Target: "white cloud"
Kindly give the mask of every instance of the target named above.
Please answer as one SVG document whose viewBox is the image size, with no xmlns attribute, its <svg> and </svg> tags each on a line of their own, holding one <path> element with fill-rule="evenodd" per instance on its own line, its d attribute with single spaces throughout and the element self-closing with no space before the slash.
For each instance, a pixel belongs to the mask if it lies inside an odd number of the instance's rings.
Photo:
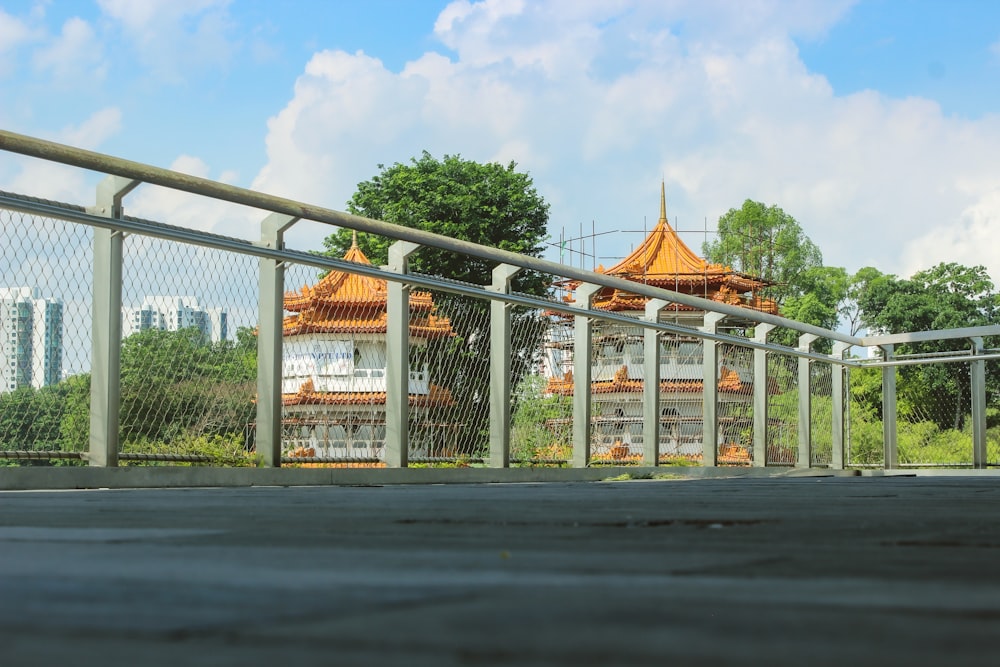
<svg viewBox="0 0 1000 667">
<path fill-rule="evenodd" d="M 567 75 L 586 67 L 590 56 L 581 58 L 579 54 L 592 54 L 600 47 L 600 30 L 594 25 L 620 11 L 621 3 L 607 2 L 541 3 L 522 0 L 489 0 L 474 4 L 460 0 L 448 6 L 441 14 L 435 26 L 435 33 L 444 44 L 458 53 L 459 60 L 466 66 L 483 67 L 504 63 L 520 68 L 538 68 L 548 77 Z M 547 26 L 558 25 L 559 30 L 549 31 Z"/>
<path fill-rule="evenodd" d="M 20 46 L 37 38 L 35 31 L 25 22 L 5 12 L 0 7 L 0 76 L 4 76 L 10 72 L 13 66 L 13 55 Z"/>
<path fill-rule="evenodd" d="M 16 169 L 14 174 L 7 180 L 2 189 L 24 195 L 90 206 L 94 201 L 94 180 L 81 170 L 55 163 L 27 158 L 16 158 L 10 162 Z"/>
<path fill-rule="evenodd" d="M 226 66 L 236 48 L 229 35 L 232 27 L 227 11 L 230 0 L 144 0 L 140 3 L 129 0 L 99 0 L 98 4 L 106 15 L 121 24 L 123 36 L 133 43 L 143 63 L 157 75 L 168 81 L 179 82 L 183 80 L 185 73 L 196 72 L 208 67 Z"/>
<path fill-rule="evenodd" d="M 1000 216 L 995 184 L 1000 182 L 1000 118 L 991 115 L 974 121 L 944 115 L 936 103 L 922 98 L 895 99 L 871 90 L 839 97 L 824 78 L 805 68 L 791 36 L 821 37 L 846 11 L 850 3 L 753 2 L 609 2 L 553 3 L 494 0 L 480 3 L 454 2 L 441 13 L 434 34 L 455 54 L 425 53 L 395 72 L 365 52 L 320 51 L 308 62 L 284 108 L 268 121 L 267 164 L 252 182 L 255 189 L 342 209 L 358 183 L 375 175 L 379 163 L 405 162 L 425 149 L 437 156 L 457 153 L 474 160 L 514 161 L 529 172 L 551 206 L 551 235 L 594 223 L 598 231 L 644 229 L 657 216 L 659 178 L 667 180 L 668 207 L 681 229 L 700 230 L 684 237 L 697 250 L 720 214 L 750 198 L 778 205 L 797 218 L 830 263 L 853 270 L 868 264 L 904 275 L 943 260 L 985 265 L 1000 280 L 1000 262 L 991 251 Z M 252 238 L 261 215 L 146 186 L 130 198 L 131 210 L 156 219 Z M 153 30 L 163 16 L 168 28 L 214 13 L 224 17 L 225 3 L 129 3 L 107 0 L 101 5 L 138 36 Z M 600 237 L 605 265 L 639 242 L 636 233 Z M 328 229 L 302 224 L 296 243 L 315 248 Z M 174 168 L 207 176 L 211 168 L 196 158 L 181 157 Z M 111 116 L 93 126 L 115 127 Z"/>
<path fill-rule="evenodd" d="M 118 133 L 121 128 L 121 111 L 116 107 L 107 107 L 94 113 L 81 124 L 63 129 L 60 133 L 59 141 L 75 146 L 92 150 L 97 148 L 109 138 Z"/>
<path fill-rule="evenodd" d="M 89 23 L 77 17 L 65 21 L 60 35 L 44 48 L 35 53 L 35 64 L 39 69 L 51 72 L 55 80 L 61 84 L 71 84 L 75 86 L 91 85 L 104 79 L 107 73 L 107 65 L 102 56 L 102 42 L 98 39 Z"/>
<path fill-rule="evenodd" d="M 700 3 L 550 3 L 491 0 L 482 3 L 454 2 L 443 11 L 434 27 L 438 38 L 459 54 L 455 60 L 429 52 L 395 73 L 364 53 L 323 52 L 316 54 L 295 86 L 294 98 L 269 122 L 268 163 L 253 187 L 340 208 L 360 181 L 374 175 L 377 164 L 404 161 L 426 148 L 436 155 L 458 152 L 471 159 L 514 161 L 530 171 L 553 207 L 553 236 L 561 225 L 596 220 L 607 228 L 641 228 L 644 213 L 656 213 L 656 182 L 665 171 L 683 166 L 685 174 L 717 161 L 725 174 L 729 152 L 712 146 L 725 141 L 729 149 L 751 148 L 753 142 L 737 130 L 761 122 L 747 113 L 748 103 L 766 117 L 774 108 L 788 115 L 828 102 L 832 94 L 824 79 L 806 73 L 788 36 L 741 38 L 749 46 L 741 51 L 701 40 L 703 34 L 756 34 L 763 25 L 813 33 L 826 28 L 843 12 L 845 5 L 822 4 L 826 11 L 799 13 L 780 3 L 759 3 L 724 22 L 718 19 L 722 4 L 706 8 Z M 684 19 L 696 37 L 674 35 L 671 25 Z"/>
<path fill-rule="evenodd" d="M 991 250 L 1000 246 L 1000 187 L 995 179 L 992 183 L 979 183 L 970 190 L 973 202 L 957 216 L 929 229 L 924 235 L 907 245 L 900 274 L 907 277 L 920 270 L 929 268 L 941 262 L 956 262 L 971 266 L 984 264 L 996 284 L 1000 285 L 1000 263 Z"/>
<path fill-rule="evenodd" d="M 144 184 L 131 193 L 125 202 L 125 207 L 128 214 L 173 225 L 254 241 L 259 240 L 259 222 L 267 215 L 260 211 L 226 202 L 167 188 Z M 213 173 L 210 165 L 197 156 L 180 155 L 170 164 L 169 169 L 184 174 L 224 182 L 230 182 L 235 179 L 235 173 L 228 171 Z"/>
<path fill-rule="evenodd" d="M 4 176 L 4 184 L 0 188 L 21 194 L 77 204 L 89 205 L 94 202 L 97 177 L 90 172 L 56 163 L 31 158 L 11 157 L 4 161 L 11 174 Z M 79 124 L 62 128 L 50 138 L 61 143 L 92 150 L 97 148 L 120 130 L 121 114 L 116 107 L 107 107 L 96 112 Z"/>
</svg>

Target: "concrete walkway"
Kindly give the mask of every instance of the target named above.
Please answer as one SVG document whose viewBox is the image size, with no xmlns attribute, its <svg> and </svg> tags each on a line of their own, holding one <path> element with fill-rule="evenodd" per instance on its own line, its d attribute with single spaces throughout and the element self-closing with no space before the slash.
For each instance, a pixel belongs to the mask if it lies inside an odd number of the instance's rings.
<svg viewBox="0 0 1000 667">
<path fill-rule="evenodd" d="M 1000 665 L 1000 477 L 870 478 L 728 479 L 520 484 L 23 492 L 0 492 L 0 665 L 443 665 L 878 665 Z"/>
</svg>

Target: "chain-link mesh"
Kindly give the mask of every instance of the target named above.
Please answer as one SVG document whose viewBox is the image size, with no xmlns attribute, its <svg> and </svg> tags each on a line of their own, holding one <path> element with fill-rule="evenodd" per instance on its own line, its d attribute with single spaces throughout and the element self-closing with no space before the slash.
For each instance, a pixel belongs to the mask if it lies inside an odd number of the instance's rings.
<svg viewBox="0 0 1000 667">
<path fill-rule="evenodd" d="M 425 317 L 436 317 L 437 334 L 433 332 L 434 325 L 429 326 L 427 339 L 411 332 L 410 363 L 409 460 L 414 463 L 436 462 L 480 463 L 487 457 L 489 444 L 490 310 L 488 301 L 435 290 L 411 293 L 410 306 L 411 324 Z"/>
<path fill-rule="evenodd" d="M 718 392 L 718 443 L 717 458 L 720 465 L 730 465 L 745 466 L 751 464 L 753 448 L 753 350 L 747 347 L 730 344 L 720 344 L 719 349 Z"/>
<path fill-rule="evenodd" d="M 770 382 L 767 413 L 768 433 L 766 447 L 766 463 L 771 466 L 794 465 L 798 458 L 798 360 L 795 356 L 770 352 L 767 357 L 767 375 Z"/>
<path fill-rule="evenodd" d="M 833 456 L 833 442 L 832 438 L 833 428 L 833 372 L 840 372 L 840 367 L 830 363 L 814 361 L 810 363 L 810 393 L 811 417 L 810 421 L 811 459 L 810 466 L 828 466 L 832 464 Z"/>
<path fill-rule="evenodd" d="M 935 360 L 936 356 L 968 353 L 960 349 L 950 352 L 896 355 L 897 359 L 919 360 L 920 363 L 899 366 L 894 369 L 897 401 L 896 430 L 898 464 L 903 467 L 971 466 L 973 462 L 973 427 L 970 362 L 943 363 Z M 855 466 L 884 466 L 882 386 L 882 367 L 851 369 L 848 374 L 850 395 L 848 406 L 850 411 L 849 430 L 850 445 L 847 464 Z M 996 464 L 1000 447 L 1000 438 L 997 427 L 990 427 L 990 415 L 996 412 L 995 404 L 987 403 L 987 465 Z M 991 393 L 987 390 L 987 401 L 991 400 Z"/>
<path fill-rule="evenodd" d="M 282 452 L 286 462 L 295 465 L 333 465 L 347 467 L 384 466 L 386 431 L 386 323 L 386 281 L 358 279 L 357 275 L 339 272 L 323 273 L 312 267 L 290 264 L 285 271 L 282 377 Z"/>
<path fill-rule="evenodd" d="M 77 461 L 88 446 L 89 432 L 92 233 L 90 228 L 66 222 L 0 209 L 0 382 L 0 451 L 32 461 Z M 0 465 L 13 460 L 0 453 Z"/>
<path fill-rule="evenodd" d="M 848 367 L 846 383 L 849 391 L 847 427 L 846 459 L 845 464 L 854 467 L 865 467 L 880 466 L 884 464 L 882 399 L 882 371 L 878 368 Z"/>
<path fill-rule="evenodd" d="M 1000 361 L 993 360 L 985 362 L 986 388 L 986 409 L 987 413 L 986 422 L 986 465 L 993 467 L 1000 466 L 1000 415 L 1000 390 L 997 386 L 996 378 L 1000 377 Z M 993 353 L 1000 351 L 995 349 L 989 349 L 988 352 Z"/>
<path fill-rule="evenodd" d="M 703 458 L 704 419 L 703 366 L 704 347 L 702 341 L 678 334 L 661 334 L 659 338 L 661 358 L 660 375 L 660 462 L 665 464 L 700 462 Z"/>
<path fill-rule="evenodd" d="M 644 389 L 643 374 L 643 330 L 638 323 L 639 317 L 636 313 L 618 313 L 630 316 L 637 321 L 637 325 L 595 318 L 591 338 L 592 383 L 591 400 L 591 460 L 594 464 L 613 463 L 619 465 L 640 463 L 643 454 L 642 395 Z"/>
<path fill-rule="evenodd" d="M 898 367 L 897 372 L 897 427 L 898 459 L 900 466 L 967 466 L 972 464 L 971 378 L 969 363 L 934 363 L 930 361 L 926 364 Z"/>
<path fill-rule="evenodd" d="M 511 463 L 517 465 L 561 465 L 568 462 L 572 453 L 572 392 L 567 390 L 572 387 L 572 325 L 570 319 L 554 313 L 521 307 L 512 307 L 511 312 L 512 370 L 511 437 Z"/>
<path fill-rule="evenodd" d="M 257 261 L 250 257 L 138 235 L 129 235 L 123 240 L 120 454 L 122 460 L 185 457 L 206 462 L 249 465 L 253 462 L 248 437 L 255 410 L 256 366 Z"/>
<path fill-rule="evenodd" d="M 251 465 L 255 411 L 258 259 L 130 233 L 123 244 L 120 458 Z M 89 442 L 92 228 L 3 210 L 0 214 L 0 352 L 0 449 L 11 459 L 79 458 Z M 386 448 L 387 282 L 347 271 L 335 286 L 312 266 L 287 266 L 282 376 L 282 437 L 285 460 L 305 464 L 384 465 Z M 479 463 L 487 457 L 489 444 L 490 300 L 413 287 L 410 297 L 408 391 L 408 459 L 414 463 Z M 511 307 L 511 453 L 514 464 L 562 464 L 571 458 L 573 405 L 573 318 L 537 308 Z M 963 354 L 961 344 L 919 357 L 920 363 L 896 368 L 898 461 L 901 466 L 971 466 L 973 429 L 970 362 L 941 363 L 933 356 Z M 592 344 L 592 462 L 620 464 L 640 463 L 646 450 L 642 400 L 645 384 L 642 313 L 625 311 L 634 323 L 608 320 L 595 311 Z M 703 449 L 703 341 L 696 336 L 660 335 L 660 462 L 700 460 Z M 748 465 L 753 458 L 752 350 L 728 342 L 718 346 L 718 459 L 721 464 Z M 845 373 L 847 466 L 883 465 L 882 370 L 858 367 Z M 768 353 L 767 465 L 794 465 L 798 457 L 798 358 Z M 832 463 L 832 373 L 842 371 L 828 363 L 811 362 L 811 466 Z M 1000 426 L 992 425 L 1000 402 L 992 384 L 993 362 L 987 372 L 987 465 L 1000 465 Z"/>
</svg>

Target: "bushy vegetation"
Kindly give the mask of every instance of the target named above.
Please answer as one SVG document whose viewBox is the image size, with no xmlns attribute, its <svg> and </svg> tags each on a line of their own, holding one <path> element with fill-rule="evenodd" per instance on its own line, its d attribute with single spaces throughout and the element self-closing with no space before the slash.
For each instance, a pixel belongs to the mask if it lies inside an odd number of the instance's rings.
<svg viewBox="0 0 1000 667">
<path fill-rule="evenodd" d="M 210 342 L 195 328 L 172 331 L 146 330 L 123 340 L 121 360 L 121 452 L 201 454 L 222 465 L 249 465 L 253 461 L 246 451 L 246 430 L 254 415 L 254 398 L 256 390 L 256 340 L 251 330 L 239 330 L 236 341 Z M 84 452 L 89 448 L 90 416 L 90 374 L 79 374 L 38 390 L 27 386 L 0 396 L 0 450 L 23 450 Z"/>
<path fill-rule="evenodd" d="M 219 434 L 194 436 L 189 434 L 184 434 L 171 442 L 136 440 L 125 443 L 121 448 L 121 454 L 162 455 L 166 457 L 201 457 L 206 460 L 191 461 L 173 460 L 158 461 L 154 460 L 122 461 L 121 465 L 174 465 L 178 466 L 209 465 L 235 467 L 253 467 L 259 464 L 259 456 L 245 448 L 242 438 L 224 436 Z"/>
<path fill-rule="evenodd" d="M 530 375 L 520 385 L 515 395 L 512 413 L 511 438 L 511 458 L 523 462 L 543 460 L 568 459 L 571 454 L 571 426 L 568 421 L 572 414 L 572 397 L 556 395 L 546 396 L 544 392 L 546 379 L 539 375 Z"/>
</svg>

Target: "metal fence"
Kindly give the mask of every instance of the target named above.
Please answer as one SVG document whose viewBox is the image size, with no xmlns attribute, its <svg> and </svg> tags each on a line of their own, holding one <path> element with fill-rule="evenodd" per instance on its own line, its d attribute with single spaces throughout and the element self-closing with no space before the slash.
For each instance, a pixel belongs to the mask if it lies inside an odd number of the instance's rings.
<svg viewBox="0 0 1000 667">
<path fill-rule="evenodd" d="M 885 461 L 883 408 L 882 373 L 880 369 L 875 367 L 850 367 L 845 369 L 848 401 L 847 438 L 849 445 L 846 452 L 846 465 L 854 467 L 882 467 Z"/>
<path fill-rule="evenodd" d="M 987 420 L 999 406 L 985 378 L 998 355 L 984 346 L 984 337 L 1000 335 L 997 327 L 860 338 L 575 268 L 458 241 L 1 132 L 0 147 L 112 174 L 99 184 L 94 206 L 43 201 L 0 192 L 3 384 L 0 388 L 0 461 L 37 464 L 182 464 L 355 467 L 560 465 L 844 466 L 985 466 L 1000 460 L 1000 429 Z M 121 203 L 140 181 L 261 209 L 260 240 L 236 239 L 124 216 Z M 356 244 L 342 259 L 285 248 L 283 234 L 300 221 L 352 228 L 393 241 L 383 267 L 361 258 Z M 494 266 L 490 285 L 473 285 L 408 271 L 410 257 L 428 247 Z M 645 297 L 645 312 L 607 312 L 590 307 L 590 298 L 601 289 L 623 290 Z M 569 291 L 539 296 L 511 291 L 520 271 L 536 271 Z M 677 322 L 671 304 L 705 312 L 700 327 Z M 953 342 L 933 356 L 896 353 L 930 341 Z M 797 346 L 778 345 L 768 338 L 777 329 L 798 338 Z M 879 345 L 882 357 L 857 358 L 849 352 Z M 833 354 L 816 351 L 827 340 Z"/>
</svg>

